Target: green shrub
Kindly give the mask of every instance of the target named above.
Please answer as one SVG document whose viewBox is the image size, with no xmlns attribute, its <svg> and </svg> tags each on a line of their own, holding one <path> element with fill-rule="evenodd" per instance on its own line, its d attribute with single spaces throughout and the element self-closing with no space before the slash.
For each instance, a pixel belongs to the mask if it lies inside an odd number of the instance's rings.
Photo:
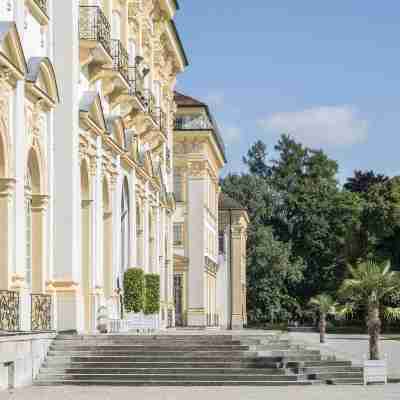
<svg viewBox="0 0 400 400">
<path fill-rule="evenodd" d="M 144 278 L 145 282 L 144 310 L 143 310 L 146 315 L 154 314 L 159 312 L 160 308 L 160 276 L 157 274 L 146 274 Z"/>
<path fill-rule="evenodd" d="M 123 284 L 124 288 L 124 307 L 127 312 L 133 312 L 137 313 L 143 310 L 144 302 L 144 293 L 145 289 L 144 280 L 144 273 L 142 269 L 136 268 L 131 268 L 126 271 L 124 275 L 124 280 Z"/>
</svg>

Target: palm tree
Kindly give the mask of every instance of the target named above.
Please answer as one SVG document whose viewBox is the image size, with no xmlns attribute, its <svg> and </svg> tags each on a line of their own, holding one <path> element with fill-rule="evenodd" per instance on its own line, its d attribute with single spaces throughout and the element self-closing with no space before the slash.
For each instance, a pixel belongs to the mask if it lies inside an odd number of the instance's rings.
<svg viewBox="0 0 400 400">
<path fill-rule="evenodd" d="M 320 339 L 320 343 L 325 343 L 326 331 L 326 319 L 329 314 L 335 314 L 336 310 L 337 304 L 330 295 L 324 294 L 319 295 L 314 297 L 309 300 L 309 305 L 316 309 L 319 313 L 320 318 L 319 321 Z"/>
<path fill-rule="evenodd" d="M 391 270 L 390 262 L 379 263 L 372 260 L 361 262 L 354 267 L 349 266 L 350 277 L 344 281 L 339 291 L 340 296 L 347 301 L 341 312 L 344 314 L 351 314 L 356 307 L 362 305 L 367 311 L 366 319 L 369 337 L 369 351 L 371 360 L 380 360 L 379 340 L 381 325 L 381 317 L 388 319 L 395 320 L 400 319 L 400 308 L 387 307 L 383 305 L 383 301 L 400 290 L 400 277 L 399 273 Z"/>
</svg>

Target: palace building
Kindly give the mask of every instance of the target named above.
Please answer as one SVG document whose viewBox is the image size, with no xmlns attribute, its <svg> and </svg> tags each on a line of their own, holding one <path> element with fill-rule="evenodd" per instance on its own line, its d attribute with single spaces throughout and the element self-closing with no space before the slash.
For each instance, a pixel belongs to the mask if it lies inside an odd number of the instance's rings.
<svg viewBox="0 0 400 400">
<path fill-rule="evenodd" d="M 239 327 L 246 323 L 245 298 L 245 236 L 248 215 L 239 207 L 221 208 L 219 174 L 226 162 L 225 148 L 220 133 L 207 105 L 175 92 L 176 78 L 189 64 L 174 21 L 179 4 L 173 0 L 0 0 L 0 331 L 10 339 L 0 345 L 0 368 L 0 384 L 3 364 L 15 363 L 19 384 L 28 383 L 36 373 L 56 332 L 96 333 L 100 310 L 104 310 L 116 330 L 135 327 L 137 319 L 125 312 L 123 300 L 124 272 L 133 267 L 159 277 L 159 312 L 150 322 L 155 329 L 165 329 L 177 326 L 214 327 Z M 227 242 L 232 251 L 225 253 Z"/>
</svg>

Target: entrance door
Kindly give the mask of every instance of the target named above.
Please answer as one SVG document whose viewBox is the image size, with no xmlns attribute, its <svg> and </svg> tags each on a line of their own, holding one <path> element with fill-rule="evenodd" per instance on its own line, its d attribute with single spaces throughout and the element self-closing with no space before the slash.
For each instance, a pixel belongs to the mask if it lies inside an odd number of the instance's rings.
<svg viewBox="0 0 400 400">
<path fill-rule="evenodd" d="M 174 275 L 174 288 L 175 310 L 175 326 L 182 327 L 183 325 L 183 306 L 182 302 L 183 296 L 183 279 L 182 275 Z"/>
</svg>

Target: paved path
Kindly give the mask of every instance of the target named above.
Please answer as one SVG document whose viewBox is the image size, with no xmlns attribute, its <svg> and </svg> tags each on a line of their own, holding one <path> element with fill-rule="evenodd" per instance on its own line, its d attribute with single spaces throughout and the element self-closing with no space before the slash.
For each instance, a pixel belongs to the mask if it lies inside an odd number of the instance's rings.
<svg viewBox="0 0 400 400">
<path fill-rule="evenodd" d="M 400 385 L 388 385 L 386 386 L 369 386 L 365 388 L 361 386 L 328 386 L 294 387 L 248 388 L 244 387 L 240 388 L 145 388 L 97 387 L 54 387 L 50 388 L 40 387 L 34 387 L 16 390 L 11 393 L 0 392 L 0 400 L 129 400 L 135 399 L 146 400 L 250 400 L 322 400 L 400 400 Z"/>
<path fill-rule="evenodd" d="M 302 343 L 307 343 L 309 346 L 320 349 L 323 354 L 327 355 L 334 354 L 340 359 L 345 359 L 353 361 L 354 364 L 361 365 L 365 357 L 368 353 L 369 348 L 367 335 L 327 335 L 327 343 L 323 345 L 320 345 L 319 340 L 319 334 L 309 333 L 290 333 L 289 335 L 294 341 Z M 400 378 L 400 341 L 392 340 L 381 340 L 381 353 L 386 355 L 388 359 L 389 377 L 394 378 Z"/>
</svg>

